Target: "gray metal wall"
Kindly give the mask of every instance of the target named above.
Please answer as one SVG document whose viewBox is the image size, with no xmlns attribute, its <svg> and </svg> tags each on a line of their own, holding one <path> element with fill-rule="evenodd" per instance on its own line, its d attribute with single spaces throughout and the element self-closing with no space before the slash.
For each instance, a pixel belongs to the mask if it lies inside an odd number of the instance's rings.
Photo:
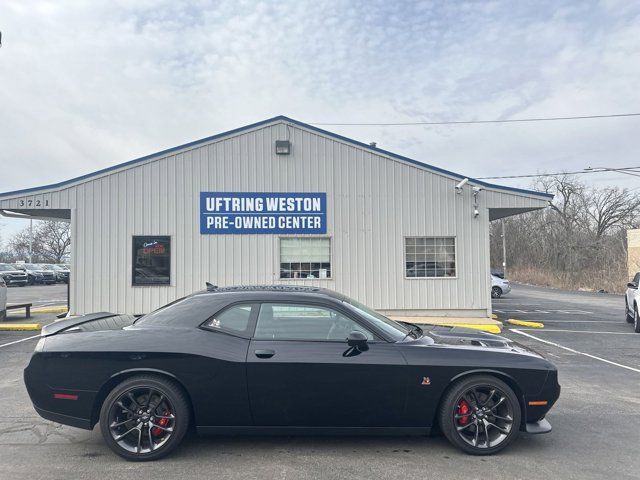
<svg viewBox="0 0 640 480">
<path fill-rule="evenodd" d="M 378 309 L 406 314 L 486 315 L 490 310 L 489 283 L 489 208 L 530 209 L 545 207 L 547 201 L 537 197 L 486 189 L 478 195 L 480 215 L 474 219 L 471 185 L 466 186 L 463 194 L 456 194 L 454 187 L 459 180 L 280 121 L 267 126 L 97 176 L 60 190 L 29 196 L 11 197 L 0 201 L 0 209 L 18 208 L 20 199 L 48 201 L 49 208 L 70 208 L 73 232 L 72 261 L 73 266 L 72 313 L 78 314 L 96 311 L 143 313 L 204 287 L 206 280 L 218 285 L 279 283 L 279 237 L 275 235 L 200 235 L 199 230 L 199 192 L 205 191 L 327 192 L 327 222 L 332 252 L 332 279 L 288 280 L 282 282 L 321 286 L 340 291 Z M 404 279 L 404 236 L 455 236 L 457 244 L 457 278 Z M 172 236 L 171 287 L 131 287 L 132 236 L 147 234 Z M 291 156 L 275 156 L 274 141 L 289 136 L 294 148 Z"/>
</svg>

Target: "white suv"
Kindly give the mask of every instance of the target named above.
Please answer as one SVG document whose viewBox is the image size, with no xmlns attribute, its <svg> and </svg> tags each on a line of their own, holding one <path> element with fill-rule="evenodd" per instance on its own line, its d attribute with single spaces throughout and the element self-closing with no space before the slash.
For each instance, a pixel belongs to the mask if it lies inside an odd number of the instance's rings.
<svg viewBox="0 0 640 480">
<path fill-rule="evenodd" d="M 4 279 L 0 275 L 0 321 L 4 321 L 6 318 L 7 290 L 7 287 Z"/>
<path fill-rule="evenodd" d="M 640 272 L 637 272 L 632 281 L 627 284 L 627 288 L 625 296 L 625 307 L 626 319 L 628 323 L 634 323 L 634 329 L 636 333 L 640 333 L 640 293 L 638 289 L 640 282 Z"/>
</svg>

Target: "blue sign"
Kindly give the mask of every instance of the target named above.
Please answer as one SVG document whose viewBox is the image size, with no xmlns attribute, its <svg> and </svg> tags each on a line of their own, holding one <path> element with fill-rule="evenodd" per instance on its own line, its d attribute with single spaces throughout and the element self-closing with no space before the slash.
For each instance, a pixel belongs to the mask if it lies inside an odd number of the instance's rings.
<svg viewBox="0 0 640 480">
<path fill-rule="evenodd" d="M 327 230 L 326 223 L 326 193 L 277 193 L 241 192 L 200 192 L 200 234 L 325 234 Z"/>
</svg>

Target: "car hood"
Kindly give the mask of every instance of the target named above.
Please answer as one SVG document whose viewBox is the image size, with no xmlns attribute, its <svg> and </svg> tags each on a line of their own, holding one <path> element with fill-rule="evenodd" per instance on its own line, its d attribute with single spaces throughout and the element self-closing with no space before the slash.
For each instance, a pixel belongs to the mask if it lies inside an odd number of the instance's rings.
<svg viewBox="0 0 640 480">
<path fill-rule="evenodd" d="M 476 348 L 482 350 L 489 349 L 531 354 L 544 358 L 541 354 L 512 340 L 502 336 L 478 330 L 461 327 L 439 326 L 434 326 L 429 328 L 424 328 L 424 336 L 428 338 L 427 342 L 438 345 Z"/>
</svg>

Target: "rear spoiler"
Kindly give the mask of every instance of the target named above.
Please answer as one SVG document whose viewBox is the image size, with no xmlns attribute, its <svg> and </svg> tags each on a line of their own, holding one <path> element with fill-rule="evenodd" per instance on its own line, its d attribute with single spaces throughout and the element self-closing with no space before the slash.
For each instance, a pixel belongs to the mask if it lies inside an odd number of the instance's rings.
<svg viewBox="0 0 640 480">
<path fill-rule="evenodd" d="M 110 312 L 100 312 L 73 318 L 69 318 L 64 320 L 56 321 L 43 327 L 41 331 L 41 336 L 44 337 L 53 335 L 69 328 L 93 321 L 111 317 L 118 315 Z"/>
</svg>

